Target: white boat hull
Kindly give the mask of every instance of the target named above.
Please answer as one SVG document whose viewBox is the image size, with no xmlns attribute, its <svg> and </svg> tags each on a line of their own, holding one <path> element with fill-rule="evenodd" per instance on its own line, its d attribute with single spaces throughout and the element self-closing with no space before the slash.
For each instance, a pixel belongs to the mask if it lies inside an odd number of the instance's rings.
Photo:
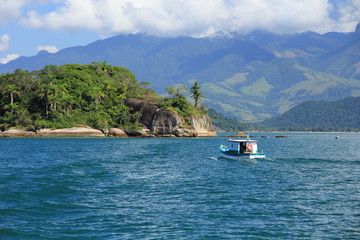
<svg viewBox="0 0 360 240">
<path fill-rule="evenodd" d="M 225 158 L 233 160 L 250 159 L 254 159 L 265 158 L 266 156 L 266 154 L 262 153 L 245 154 L 241 155 L 234 155 L 224 154 L 223 152 L 222 157 Z"/>
</svg>

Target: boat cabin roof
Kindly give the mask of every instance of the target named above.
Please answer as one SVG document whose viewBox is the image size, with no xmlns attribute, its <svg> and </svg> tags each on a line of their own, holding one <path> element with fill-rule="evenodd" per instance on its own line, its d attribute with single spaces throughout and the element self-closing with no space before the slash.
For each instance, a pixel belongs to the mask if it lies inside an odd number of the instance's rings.
<svg viewBox="0 0 360 240">
<path fill-rule="evenodd" d="M 255 143 L 259 142 L 257 140 L 243 139 L 228 139 L 228 142 L 245 143 L 243 142 L 248 143 Z"/>
</svg>

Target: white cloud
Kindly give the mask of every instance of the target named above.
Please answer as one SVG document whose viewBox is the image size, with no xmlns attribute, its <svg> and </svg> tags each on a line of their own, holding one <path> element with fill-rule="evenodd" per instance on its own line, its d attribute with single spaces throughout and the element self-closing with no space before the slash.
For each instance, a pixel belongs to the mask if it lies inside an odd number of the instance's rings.
<svg viewBox="0 0 360 240">
<path fill-rule="evenodd" d="M 360 22 L 360 1 L 358 0 L 348 0 L 348 4 L 342 4 L 340 10 L 341 16 L 336 27 L 338 29 L 343 29 L 346 31 L 353 31 L 356 25 L 356 24 Z"/>
<path fill-rule="evenodd" d="M 21 14 L 21 9 L 30 1 L 26 0 L 0 0 L 0 25 L 2 25 L 13 20 L 17 19 Z"/>
<path fill-rule="evenodd" d="M 333 2 L 337 0 L 214 0 L 209 1 L 199 0 L 58 0 L 54 1 L 59 6 L 53 11 L 45 13 L 36 12 L 36 8 L 28 12 L 22 20 L 22 24 L 30 28 L 35 28 L 62 31 L 73 31 L 86 30 L 95 31 L 100 34 L 129 33 L 142 32 L 154 35 L 163 35 L 174 36 L 183 35 L 204 36 L 218 31 L 247 32 L 253 30 L 266 30 L 277 33 L 292 33 L 312 30 L 322 32 L 334 30 L 341 31 L 353 31 L 356 23 L 360 21 L 360 0 L 341 0 L 342 5 L 338 22 L 330 18 L 330 14 L 334 7 L 329 1 Z"/>
<path fill-rule="evenodd" d="M 4 52 L 7 51 L 8 47 L 9 47 L 10 37 L 8 34 L 5 34 L 1 36 L 0 39 L 0 52 Z"/>
<path fill-rule="evenodd" d="M 53 46 L 44 45 L 42 46 L 37 46 L 37 52 L 44 50 L 50 53 L 55 53 L 59 51 L 57 47 Z"/>
<path fill-rule="evenodd" d="M 5 64 L 9 62 L 18 58 L 20 56 L 17 54 L 8 54 L 5 58 L 1 58 L 0 61 L 0 63 Z"/>
</svg>

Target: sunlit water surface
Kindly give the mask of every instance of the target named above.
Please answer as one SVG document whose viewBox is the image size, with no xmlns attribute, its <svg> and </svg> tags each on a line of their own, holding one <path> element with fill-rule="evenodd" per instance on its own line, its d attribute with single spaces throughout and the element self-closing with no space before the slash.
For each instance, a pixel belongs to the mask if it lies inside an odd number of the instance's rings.
<svg viewBox="0 0 360 240">
<path fill-rule="evenodd" d="M 260 138 L 259 148 L 268 154 L 266 159 L 246 161 L 227 160 L 220 157 L 219 145 L 226 143 L 226 138 L 169 139 L 165 138 L 149 139 L 0 139 L 0 239 L 360 239 L 360 134 L 354 133 L 331 134 L 327 133 L 289 133 L 287 138 L 274 138 L 275 134 L 256 133 L 257 138 L 264 135 L 270 138 Z"/>
</svg>

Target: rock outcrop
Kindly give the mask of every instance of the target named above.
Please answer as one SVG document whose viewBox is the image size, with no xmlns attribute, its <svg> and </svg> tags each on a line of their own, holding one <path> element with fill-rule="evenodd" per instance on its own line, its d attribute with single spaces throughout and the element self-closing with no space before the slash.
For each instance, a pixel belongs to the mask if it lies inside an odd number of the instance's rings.
<svg viewBox="0 0 360 240">
<path fill-rule="evenodd" d="M 124 104 L 130 107 L 136 111 L 142 111 L 142 116 L 139 121 L 148 129 L 150 134 L 157 136 L 170 136 L 185 137 L 208 136 L 216 136 L 216 132 L 214 130 L 212 126 L 211 121 L 208 116 L 200 117 L 192 117 L 191 122 L 191 126 L 185 128 L 183 119 L 175 112 L 171 110 L 167 109 L 160 108 L 158 105 L 149 103 L 138 99 L 125 99 Z"/>
<path fill-rule="evenodd" d="M 43 129 L 39 130 L 36 134 L 38 136 L 49 136 L 68 137 L 104 137 L 104 133 L 99 130 L 88 127 L 74 127 L 72 128 L 54 129 Z"/>
<path fill-rule="evenodd" d="M 126 132 L 121 129 L 117 128 L 111 128 L 109 131 L 108 135 L 110 136 L 117 137 L 127 137 L 127 136 Z"/>
<path fill-rule="evenodd" d="M 13 128 L 9 128 L 9 129 L 2 132 L 0 132 L 0 137 L 25 137 L 34 136 L 35 134 L 35 132 L 34 131 L 30 131 L 22 129 Z"/>
<path fill-rule="evenodd" d="M 181 118 L 175 113 L 170 110 L 159 108 L 157 109 L 156 109 L 154 114 L 153 116 L 152 123 L 150 129 L 150 131 L 157 135 L 176 134 L 183 124 L 183 122 Z"/>
<path fill-rule="evenodd" d="M 74 128 L 54 129 L 41 129 L 37 131 L 33 130 L 20 129 L 14 128 L 9 128 L 9 129 L 2 132 L 0 132 L 0 137 L 104 137 L 105 135 L 104 133 L 99 130 L 88 127 L 72 127 Z"/>
<path fill-rule="evenodd" d="M 211 119 L 207 116 L 204 116 L 200 117 L 192 117 L 191 120 L 191 125 L 194 129 L 197 134 L 197 136 L 202 137 L 210 137 L 217 136 L 216 132 L 211 122 Z"/>
</svg>

